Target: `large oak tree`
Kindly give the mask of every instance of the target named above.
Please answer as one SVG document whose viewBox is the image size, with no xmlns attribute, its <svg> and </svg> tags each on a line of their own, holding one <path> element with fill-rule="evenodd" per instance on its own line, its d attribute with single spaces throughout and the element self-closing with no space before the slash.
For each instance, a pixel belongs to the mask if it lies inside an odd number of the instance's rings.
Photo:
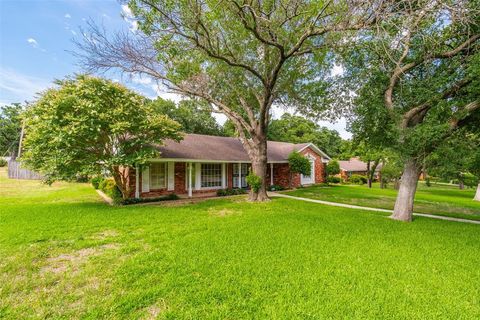
<svg viewBox="0 0 480 320">
<path fill-rule="evenodd" d="M 116 68 L 125 72 L 146 74 L 160 82 L 171 91 L 207 102 L 214 111 L 224 113 L 235 127 L 239 137 L 251 160 L 253 173 L 261 178 L 262 185 L 257 192 L 251 192 L 251 200 L 263 201 L 267 199 L 265 179 L 267 158 L 267 148 L 266 139 L 272 104 L 286 104 L 292 107 L 307 105 L 323 106 L 325 86 L 322 81 L 329 68 L 329 49 L 337 42 L 339 33 L 364 28 L 374 22 L 388 10 L 395 10 L 386 5 L 389 1 L 300 1 L 282 0 L 260 1 L 180 0 L 176 1 L 160 0 L 133 0 L 128 3 L 140 29 L 136 32 L 122 32 L 109 36 L 105 30 L 93 25 L 85 33 L 85 41 L 78 43 L 81 50 L 82 64 L 91 70 Z"/>
<path fill-rule="evenodd" d="M 476 119 L 480 110 L 480 18 L 478 1 L 424 0 L 426 1 L 403 1 L 406 10 L 403 15 L 393 16 L 377 24 L 368 36 L 358 37 L 352 41 L 353 50 L 344 53 L 345 73 L 343 77 L 346 88 L 356 93 L 353 97 L 354 111 L 352 126 L 355 134 L 374 146 L 383 146 L 393 149 L 400 154 L 404 164 L 400 187 L 392 218 L 405 221 L 412 219 L 414 197 L 419 176 L 425 157 L 430 154 L 450 136 L 458 130 Z"/>
</svg>

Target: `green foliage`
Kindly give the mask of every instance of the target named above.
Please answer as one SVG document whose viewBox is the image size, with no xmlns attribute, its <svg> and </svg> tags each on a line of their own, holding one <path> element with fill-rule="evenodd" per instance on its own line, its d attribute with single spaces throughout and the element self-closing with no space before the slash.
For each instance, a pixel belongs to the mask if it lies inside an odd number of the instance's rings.
<svg viewBox="0 0 480 320">
<path fill-rule="evenodd" d="M 102 191 L 111 198 L 112 198 L 113 202 L 119 204 L 122 199 L 122 193 L 113 179 L 105 179 L 99 183 L 99 189 Z"/>
<path fill-rule="evenodd" d="M 18 148 L 22 123 L 21 115 L 23 111 L 24 107 L 18 103 L 13 103 L 15 104 L 0 106 L 0 157 L 6 155 L 16 155 L 18 152 Z"/>
<path fill-rule="evenodd" d="M 268 190 L 271 191 L 281 191 L 286 189 L 283 186 L 279 185 L 270 185 L 269 187 L 268 185 Z"/>
<path fill-rule="evenodd" d="M 0 167 L 4 167 L 8 165 L 8 163 L 5 159 L 1 158 L 0 159 Z"/>
<path fill-rule="evenodd" d="M 332 176 L 336 175 L 340 173 L 340 165 L 338 161 L 334 159 L 329 161 L 326 167 L 326 172 L 328 176 Z"/>
<path fill-rule="evenodd" d="M 181 131 L 188 133 L 202 134 L 218 136 L 224 136 L 225 134 L 222 127 L 220 126 L 212 115 L 210 106 L 195 100 L 181 100 L 177 105 L 172 101 L 163 99 L 159 97 L 150 102 L 154 111 L 160 114 L 165 115 L 179 123 L 181 126 Z"/>
<path fill-rule="evenodd" d="M 298 152 L 294 151 L 295 152 L 290 153 L 288 157 L 288 161 L 290 170 L 290 172 L 295 173 L 300 173 L 304 175 L 310 175 L 311 171 L 311 164 L 309 160 L 309 159 L 302 155 Z"/>
<path fill-rule="evenodd" d="M 473 187 L 477 187 L 478 183 L 479 185 L 480 178 L 479 178 L 473 174 L 469 173 L 465 173 L 462 175 L 462 179 L 463 181 L 465 186 L 473 188 Z"/>
<path fill-rule="evenodd" d="M 256 175 L 252 172 L 250 172 L 246 177 L 246 181 L 247 183 L 256 194 L 260 189 L 262 184 L 262 178 Z"/>
<path fill-rule="evenodd" d="M 176 194 L 172 193 L 167 195 L 158 197 L 144 198 L 130 198 L 119 201 L 119 204 L 126 205 L 142 203 L 146 203 L 157 202 L 167 201 L 178 200 L 179 198 Z"/>
<path fill-rule="evenodd" d="M 334 176 L 330 176 L 328 177 L 327 178 L 327 183 L 333 183 L 337 184 L 342 182 L 342 179 L 340 177 Z"/>
<path fill-rule="evenodd" d="M 366 176 L 354 174 L 353 174 L 348 178 L 348 182 L 355 184 L 363 184 L 367 183 L 368 180 Z"/>
<path fill-rule="evenodd" d="M 101 184 L 104 180 L 105 179 L 101 176 L 96 176 L 91 179 L 91 183 L 94 188 L 95 189 L 99 189 L 100 187 L 100 182 Z"/>
<path fill-rule="evenodd" d="M 238 195 L 245 194 L 248 192 L 244 189 L 236 188 L 234 189 L 221 189 L 217 190 L 217 196 L 225 196 Z"/>
<path fill-rule="evenodd" d="M 325 127 L 321 127 L 312 121 L 306 118 L 300 116 L 292 115 L 288 113 L 284 113 L 280 119 L 271 121 L 267 137 L 269 140 L 276 141 L 281 141 L 295 143 L 301 143 L 312 142 L 324 152 L 331 157 L 336 157 L 341 151 L 343 141 L 337 131 L 329 129 Z"/>
<path fill-rule="evenodd" d="M 27 167 L 45 175 L 47 180 L 70 180 L 79 175 L 95 175 L 107 170 L 114 176 L 119 175 L 120 166 L 132 166 L 159 155 L 155 145 L 167 138 L 180 139 L 178 132 L 180 125 L 167 117 L 154 112 L 151 106 L 145 103 L 145 99 L 121 85 L 104 79 L 78 74 L 75 78 L 68 78 L 56 82 L 58 87 L 47 90 L 26 112 L 27 127 L 22 160 Z M 127 184 L 120 187 L 125 197 L 129 194 Z"/>
<path fill-rule="evenodd" d="M 393 181 L 398 181 L 402 175 L 403 169 L 400 159 L 393 157 L 392 157 L 387 160 L 385 164 L 382 168 L 381 171 L 381 178 L 385 184 L 387 184 Z"/>
</svg>

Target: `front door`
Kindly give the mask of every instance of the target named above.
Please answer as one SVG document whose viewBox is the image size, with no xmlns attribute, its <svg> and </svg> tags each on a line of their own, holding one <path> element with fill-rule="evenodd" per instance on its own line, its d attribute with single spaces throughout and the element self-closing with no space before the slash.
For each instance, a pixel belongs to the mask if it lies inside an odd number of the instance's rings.
<svg viewBox="0 0 480 320">
<path fill-rule="evenodd" d="M 249 166 L 247 163 L 243 163 L 239 164 L 240 163 L 236 163 L 234 164 L 233 165 L 233 188 L 246 188 L 247 186 L 246 179 L 247 174 L 248 176 Z"/>
<path fill-rule="evenodd" d="M 301 175 L 301 183 L 302 185 L 313 184 L 315 183 L 315 160 L 310 158 L 309 157 L 311 168 L 311 170 L 310 175 Z"/>
</svg>

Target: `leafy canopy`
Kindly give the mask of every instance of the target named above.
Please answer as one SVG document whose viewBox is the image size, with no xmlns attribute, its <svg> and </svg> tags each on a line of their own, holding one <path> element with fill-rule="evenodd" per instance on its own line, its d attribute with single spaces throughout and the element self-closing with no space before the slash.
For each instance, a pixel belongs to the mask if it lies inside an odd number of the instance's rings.
<svg viewBox="0 0 480 320">
<path fill-rule="evenodd" d="M 21 114 L 23 110 L 23 106 L 19 103 L 15 103 L 10 105 L 5 105 L 0 108 L 0 156 L 9 155 L 16 155 L 18 151 L 19 142 L 21 129 Z"/>
<path fill-rule="evenodd" d="M 177 104 L 170 100 L 165 100 L 159 97 L 150 102 L 154 111 L 167 116 L 176 121 L 181 125 L 181 131 L 188 133 L 204 134 L 208 135 L 221 136 L 225 135 L 223 128 L 218 124 L 216 120 L 212 115 L 210 107 L 209 107 L 197 100 L 182 100 Z"/>
<path fill-rule="evenodd" d="M 336 157 L 340 154 L 343 142 L 343 141 L 338 132 L 318 125 L 314 122 L 301 116 L 284 113 L 280 119 L 275 119 L 271 121 L 267 135 L 268 140 L 296 143 L 300 143 L 311 142 L 320 148 L 331 157 Z"/>
<path fill-rule="evenodd" d="M 328 176 L 332 176 L 336 175 L 340 173 L 340 166 L 338 161 L 334 159 L 334 160 L 329 161 L 326 167 L 326 172 Z"/>
<path fill-rule="evenodd" d="M 109 170 L 114 177 L 119 174 L 117 169 L 122 166 L 132 166 L 138 163 L 143 163 L 148 159 L 159 155 L 154 146 L 167 138 L 180 139 L 178 132 L 180 125 L 166 116 L 153 112 L 151 105 L 145 103 L 145 99 L 121 85 L 104 79 L 83 75 L 79 75 L 56 82 L 57 87 L 46 90 L 35 104 L 26 111 L 27 128 L 22 159 L 28 167 L 45 174 L 49 181 L 60 179 L 71 179 L 78 175 L 87 175 L 96 174 Z"/>
</svg>

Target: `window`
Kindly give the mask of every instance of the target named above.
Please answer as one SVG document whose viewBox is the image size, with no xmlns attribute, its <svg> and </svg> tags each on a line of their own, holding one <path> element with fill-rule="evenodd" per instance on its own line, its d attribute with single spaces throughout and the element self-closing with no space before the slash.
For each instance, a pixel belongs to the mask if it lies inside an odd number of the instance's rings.
<svg viewBox="0 0 480 320">
<path fill-rule="evenodd" d="M 239 164 L 235 163 L 233 166 L 233 188 L 239 188 L 239 177 L 241 180 L 241 188 L 245 188 L 247 187 L 246 178 L 247 174 L 248 176 L 249 166 L 247 163 Z M 240 173 L 240 168 L 241 170 L 241 176 Z"/>
<path fill-rule="evenodd" d="M 213 164 L 201 164 L 201 188 L 217 187 L 221 187 L 222 185 L 222 165 L 220 164 L 215 164 L 211 163 Z"/>
<path fill-rule="evenodd" d="M 161 189 L 166 188 L 166 163 L 152 163 L 150 166 L 150 188 L 153 189 Z"/>
</svg>

